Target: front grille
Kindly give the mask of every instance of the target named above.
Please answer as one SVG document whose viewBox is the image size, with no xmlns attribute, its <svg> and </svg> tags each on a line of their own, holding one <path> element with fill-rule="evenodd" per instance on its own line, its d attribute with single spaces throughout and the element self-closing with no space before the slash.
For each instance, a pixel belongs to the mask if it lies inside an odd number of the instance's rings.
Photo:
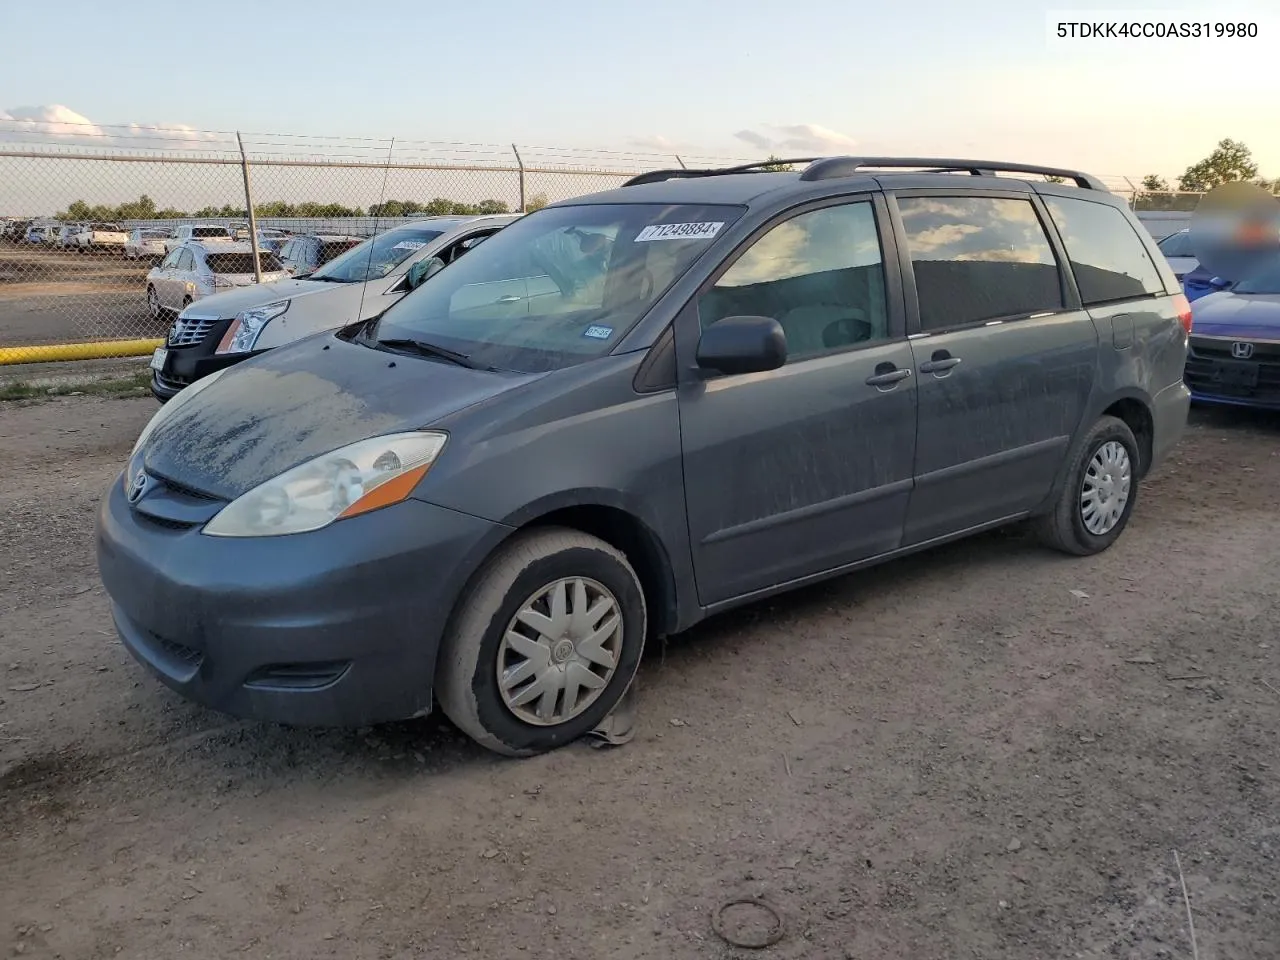
<svg viewBox="0 0 1280 960">
<path fill-rule="evenodd" d="M 157 480 L 170 490 L 180 495 L 194 499 L 206 501 L 213 501 L 219 498 L 196 489 L 187 486 L 159 474 L 150 473 L 150 476 Z"/>
<path fill-rule="evenodd" d="M 1280 362 L 1280 342 L 1252 340 L 1245 338 L 1238 339 L 1198 337 L 1193 336 L 1190 341 L 1191 353 L 1200 357 L 1216 359 L 1233 359 L 1232 350 L 1233 343 L 1240 342 L 1251 343 L 1253 350 L 1250 359 L 1257 361 L 1271 361 Z"/>
<path fill-rule="evenodd" d="M 158 371 L 154 373 L 154 378 L 160 386 L 170 389 L 181 389 L 190 385 L 193 381 L 189 378 L 175 374 L 163 375 Z"/>
<path fill-rule="evenodd" d="M 195 526 L 194 523 L 159 517 L 138 510 L 136 514 L 146 522 L 164 529 L 175 530 L 188 530 Z"/>
<path fill-rule="evenodd" d="M 1247 400 L 1255 400 L 1270 403 L 1280 403 L 1280 362 L 1257 362 L 1257 383 L 1251 384 L 1225 382 L 1217 369 L 1221 361 L 1227 359 L 1215 354 L 1211 358 L 1198 355 L 1202 352 L 1198 348 L 1195 353 L 1188 355 L 1184 372 L 1184 380 L 1189 389 L 1202 395 Z M 1230 342 L 1225 345 L 1230 350 Z"/>
<path fill-rule="evenodd" d="M 191 346 L 201 343 L 208 335 L 218 318 L 196 317 L 192 316 L 186 317 L 179 316 L 175 321 L 169 333 L 168 344 L 175 347 Z"/>
<path fill-rule="evenodd" d="M 173 641 L 153 635 L 154 639 L 159 647 L 170 656 L 183 663 L 198 666 L 203 660 L 203 654 L 199 651 Z"/>
</svg>

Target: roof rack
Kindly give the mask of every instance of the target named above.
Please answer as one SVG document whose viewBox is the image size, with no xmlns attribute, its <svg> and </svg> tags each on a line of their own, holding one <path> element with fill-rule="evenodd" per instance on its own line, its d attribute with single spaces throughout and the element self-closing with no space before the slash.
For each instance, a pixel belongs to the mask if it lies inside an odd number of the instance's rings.
<svg viewBox="0 0 1280 960">
<path fill-rule="evenodd" d="M 630 186 L 676 179 L 749 173 L 770 172 L 768 168 L 780 165 L 802 163 L 809 164 L 823 158 L 807 157 L 796 158 L 771 159 L 737 166 L 721 168 L 690 169 L 684 168 L 651 171 L 640 174 L 624 182 L 623 186 Z"/>
<path fill-rule="evenodd" d="M 919 168 L 922 173 L 950 173 L 965 172 L 974 176 L 994 176 L 998 172 L 1034 174 L 1072 180 L 1077 187 L 1105 192 L 1111 192 L 1099 179 L 1086 173 L 1069 169 L 1002 162 L 941 158 L 857 157 L 806 158 L 773 159 L 731 167 L 698 169 L 669 169 L 646 172 L 630 178 L 622 186 L 631 186 L 677 179 L 764 172 L 777 165 L 790 164 L 809 164 L 800 175 L 801 181 L 816 181 L 846 177 L 880 168 Z"/>
<path fill-rule="evenodd" d="M 1025 173 L 1059 177 L 1071 180 L 1080 188 L 1109 192 L 1108 188 L 1097 178 L 1085 173 L 1068 169 L 1005 162 L 942 158 L 854 157 L 831 157 L 815 161 L 802 172 L 800 179 L 804 181 L 816 181 L 850 176 L 874 168 L 928 168 L 921 172 L 938 173 L 966 172 L 974 176 L 992 176 L 999 172 Z"/>
</svg>

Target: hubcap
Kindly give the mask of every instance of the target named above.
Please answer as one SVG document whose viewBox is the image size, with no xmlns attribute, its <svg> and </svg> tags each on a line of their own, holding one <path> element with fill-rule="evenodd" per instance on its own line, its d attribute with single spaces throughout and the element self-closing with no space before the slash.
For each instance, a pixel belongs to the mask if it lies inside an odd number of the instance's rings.
<svg viewBox="0 0 1280 960">
<path fill-rule="evenodd" d="M 1080 495 L 1081 518 L 1087 530 L 1096 537 L 1110 532 L 1120 520 L 1130 495 L 1132 481 L 1131 460 L 1124 445 L 1114 439 L 1099 447 L 1090 460 L 1084 478 Z"/>
<path fill-rule="evenodd" d="M 566 722 L 581 714 L 598 698 L 615 673 L 623 643 L 623 623 L 619 604 L 608 588 L 590 578 L 562 578 L 538 590 L 521 606 L 505 630 L 497 658 L 497 682 L 505 705 L 518 719 L 536 726 L 553 726 Z"/>
</svg>

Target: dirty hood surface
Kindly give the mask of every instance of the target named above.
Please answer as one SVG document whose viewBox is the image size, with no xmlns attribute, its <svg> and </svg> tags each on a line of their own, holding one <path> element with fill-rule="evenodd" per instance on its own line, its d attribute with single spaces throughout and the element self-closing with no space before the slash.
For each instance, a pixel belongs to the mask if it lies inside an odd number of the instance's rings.
<svg viewBox="0 0 1280 960">
<path fill-rule="evenodd" d="M 407 355 L 389 353 L 354 344 L 323 334 L 259 355 L 233 367 L 157 427 L 143 454 L 147 470 L 190 488 L 229 500 L 309 459 L 369 437 L 423 428 L 458 410 L 537 379 L 542 375 L 491 373 Z"/>
</svg>

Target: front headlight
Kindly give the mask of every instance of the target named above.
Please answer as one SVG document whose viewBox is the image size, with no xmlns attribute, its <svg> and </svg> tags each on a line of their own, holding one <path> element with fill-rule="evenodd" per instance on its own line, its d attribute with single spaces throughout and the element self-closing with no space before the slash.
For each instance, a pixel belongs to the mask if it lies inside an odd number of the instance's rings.
<svg viewBox="0 0 1280 960">
<path fill-rule="evenodd" d="M 246 310 L 236 315 L 233 322 L 215 350 L 217 354 L 239 353 L 252 351 L 260 334 L 271 320 L 285 313 L 289 308 L 291 301 L 285 300 Z"/>
<path fill-rule="evenodd" d="M 130 460 L 141 450 L 158 425 L 214 382 L 227 371 L 223 369 L 204 377 L 185 387 L 159 409 L 141 431 L 130 454 Z"/>
<path fill-rule="evenodd" d="M 204 527 L 204 534 L 226 537 L 258 537 L 301 533 L 320 529 L 339 519 L 346 518 L 406 500 L 443 449 L 448 435 L 430 430 L 389 435 L 360 441 L 303 463 L 241 495 L 221 511 Z"/>
</svg>

